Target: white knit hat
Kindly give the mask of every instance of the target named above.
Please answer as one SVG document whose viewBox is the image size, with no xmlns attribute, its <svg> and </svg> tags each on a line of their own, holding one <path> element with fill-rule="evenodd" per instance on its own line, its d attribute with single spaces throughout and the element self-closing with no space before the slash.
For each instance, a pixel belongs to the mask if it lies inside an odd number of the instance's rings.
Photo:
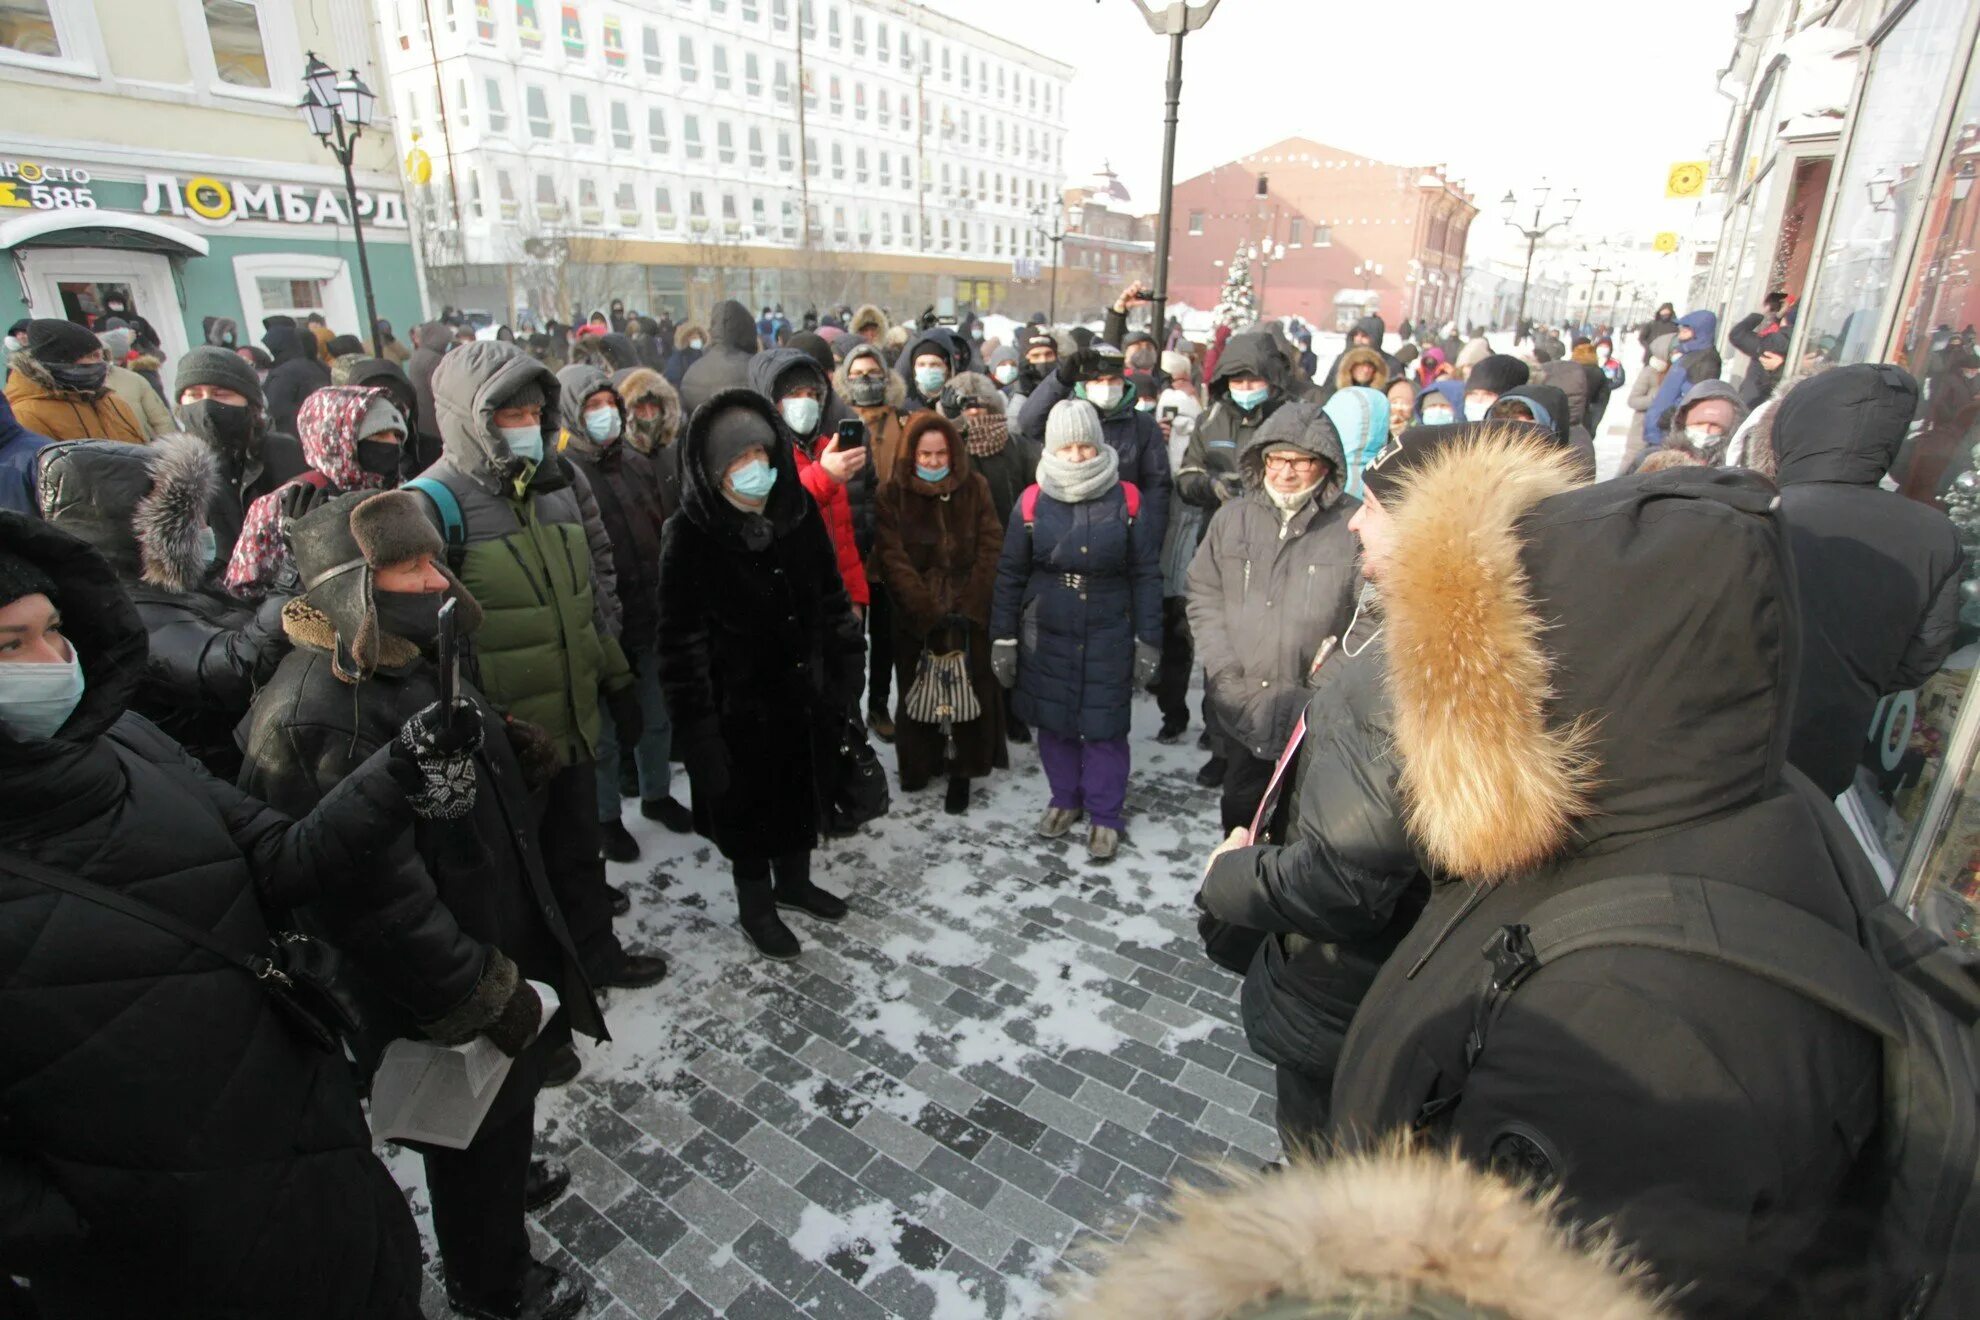
<svg viewBox="0 0 1980 1320">
<path fill-rule="evenodd" d="M 1192 375 L 1192 359 L 1184 353 L 1171 350 L 1163 353 L 1160 359 L 1161 369 L 1173 379 L 1180 380 L 1190 379 Z"/>
<path fill-rule="evenodd" d="M 1056 453 L 1071 445 L 1083 443 L 1098 448 L 1105 444 L 1099 415 L 1092 405 L 1082 399 L 1069 398 L 1056 403 L 1050 411 L 1046 426 L 1044 447 L 1047 454 Z"/>
</svg>

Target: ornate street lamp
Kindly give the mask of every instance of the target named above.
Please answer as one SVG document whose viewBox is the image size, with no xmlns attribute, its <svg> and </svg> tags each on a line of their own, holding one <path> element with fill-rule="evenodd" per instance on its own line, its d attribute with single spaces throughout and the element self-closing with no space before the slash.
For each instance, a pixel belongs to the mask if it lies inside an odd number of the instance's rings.
<svg viewBox="0 0 1980 1320">
<path fill-rule="evenodd" d="M 1188 33 L 1204 27 L 1222 0 L 1169 0 L 1164 4 L 1153 0 L 1135 0 L 1153 33 L 1169 37 L 1170 47 L 1168 67 L 1160 207 L 1155 256 L 1155 287 L 1151 302 L 1151 329 L 1159 348 L 1167 348 L 1166 309 L 1172 211 L 1174 163 L 1179 103 L 1181 94 L 1183 41 Z"/>
<path fill-rule="evenodd" d="M 328 147 L 343 168 L 346 201 L 349 208 L 374 356 L 384 356 L 353 172 L 354 150 L 363 130 L 375 121 L 376 96 L 352 68 L 341 78 L 311 51 L 303 77 L 304 95 L 297 107 L 310 131 Z"/>
<path fill-rule="evenodd" d="M 1527 241 L 1527 252 L 1518 307 L 1515 318 L 1515 341 L 1523 323 L 1534 255 L 1538 241 L 1554 230 L 1570 224 L 1581 200 L 1572 190 L 1560 201 L 1557 218 L 1547 222 L 1544 215 L 1552 186 L 1543 178 L 1532 190 L 1532 219 L 1530 224 L 1521 222 L 1516 215 L 1525 208 L 1510 188 L 1501 201 L 1505 223 L 1520 232 Z"/>
</svg>

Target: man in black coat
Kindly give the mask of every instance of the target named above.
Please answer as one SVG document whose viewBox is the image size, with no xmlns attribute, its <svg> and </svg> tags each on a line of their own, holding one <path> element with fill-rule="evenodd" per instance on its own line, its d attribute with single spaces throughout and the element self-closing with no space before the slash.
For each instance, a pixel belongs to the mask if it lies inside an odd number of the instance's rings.
<svg viewBox="0 0 1980 1320">
<path fill-rule="evenodd" d="M 1956 529 L 1939 510 L 1880 488 L 1916 413 L 1920 389 L 1904 369 L 1888 364 L 1859 364 L 1825 371 L 1796 385 L 1778 404 L 1772 431 L 1783 520 L 1792 546 L 1802 614 L 1803 644 L 1787 759 L 1832 797 L 1848 787 L 1864 751 L 1875 706 L 1883 696 L 1919 686 L 1941 666 L 1956 638 L 1965 555 Z"/>
<path fill-rule="evenodd" d="M 291 435 L 296 434 L 296 414 L 303 400 L 311 393 L 332 383 L 329 368 L 319 359 L 319 346 L 314 335 L 288 316 L 274 316 L 266 320 L 263 340 L 274 363 L 262 385 L 267 407 L 270 430 Z"/>
<path fill-rule="evenodd" d="M 174 384 L 174 418 L 180 428 L 202 440 L 219 460 L 221 479 L 208 505 L 206 522 L 215 531 L 217 562 L 224 564 L 229 560 L 249 505 L 309 469 L 294 433 L 273 430 L 262 387 L 253 368 L 231 350 L 202 345 L 179 358 Z"/>
<path fill-rule="evenodd" d="M 758 336 L 755 321 L 741 304 L 733 300 L 726 300 L 716 306 L 712 315 L 706 349 L 686 369 L 677 383 L 684 417 L 690 423 L 695 410 L 717 393 L 727 389 L 748 387 L 749 360 L 758 352 Z"/>
<path fill-rule="evenodd" d="M 1560 1190 L 1569 1213 L 1586 1224 L 1604 1220 L 1696 1317 L 1840 1313 L 1803 1295 L 1848 1177 L 1878 1124 L 1883 1069 L 1878 1039 L 1815 1001 L 1722 962 L 1648 945 L 1599 944 L 1537 964 L 1526 931 L 1547 925 L 1542 906 L 1608 879 L 1684 877 L 1794 909 L 1854 944 L 1858 917 L 1841 872 L 1862 862 L 1830 805 L 1783 765 L 1798 640 L 1788 547 L 1770 483 L 1750 472 L 1686 468 L 1577 488 L 1568 453 L 1520 432 L 1454 447 L 1419 470 L 1383 528 L 1362 527 L 1366 571 L 1382 584 L 1388 684 L 1410 834 L 1435 879 L 1427 905 L 1364 997 L 1340 1054 L 1329 1133 L 1354 1145 L 1412 1128 L 1476 1161 Z M 1480 1004 L 1497 977 L 1497 1010 Z"/>
</svg>

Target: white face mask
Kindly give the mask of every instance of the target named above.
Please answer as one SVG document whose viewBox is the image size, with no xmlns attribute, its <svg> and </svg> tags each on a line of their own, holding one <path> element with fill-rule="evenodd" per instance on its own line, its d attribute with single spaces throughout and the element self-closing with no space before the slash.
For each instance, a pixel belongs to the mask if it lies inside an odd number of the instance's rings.
<svg viewBox="0 0 1980 1320">
<path fill-rule="evenodd" d="M 1464 407 L 1466 421 L 1475 423 L 1486 421 L 1489 411 L 1496 399 L 1475 399 L 1467 396 Z"/>
<path fill-rule="evenodd" d="M 1007 385 L 1015 379 L 1017 374 L 1017 367 L 1011 363 L 999 363 L 993 370 L 993 378 L 1001 385 Z"/>
<path fill-rule="evenodd" d="M 1689 426 L 1684 429 L 1685 440 L 1695 449 L 1703 451 L 1715 446 L 1722 437 L 1719 433 L 1712 432 L 1700 426 Z"/>
<path fill-rule="evenodd" d="M 1102 413 L 1109 412 L 1119 404 L 1124 394 L 1124 385 L 1110 383 L 1088 382 L 1081 387 L 1086 400 Z"/>
<path fill-rule="evenodd" d="M 810 436 L 817 427 L 822 410 L 822 402 L 816 399 L 801 397 L 789 397 L 780 402 L 780 410 L 784 419 L 794 432 L 801 437 Z"/>
<path fill-rule="evenodd" d="M 704 341 L 700 338 L 694 338 L 689 341 L 688 346 L 691 351 L 701 351 L 704 347 Z"/>
<path fill-rule="evenodd" d="M 0 724 L 17 739 L 48 739 L 70 718 L 84 693 L 84 678 L 77 653 L 71 645 L 67 661 L 0 663 Z"/>
<path fill-rule="evenodd" d="M 1453 412 L 1448 408 L 1440 408 L 1434 409 L 1426 408 L 1421 416 L 1425 425 L 1440 425 L 1452 423 L 1454 417 Z"/>
</svg>

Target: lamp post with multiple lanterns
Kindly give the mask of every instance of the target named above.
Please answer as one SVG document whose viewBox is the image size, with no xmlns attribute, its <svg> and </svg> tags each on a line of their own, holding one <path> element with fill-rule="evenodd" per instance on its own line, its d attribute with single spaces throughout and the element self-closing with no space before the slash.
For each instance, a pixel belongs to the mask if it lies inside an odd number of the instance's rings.
<svg viewBox="0 0 1980 1320">
<path fill-rule="evenodd" d="M 343 169 L 346 198 L 350 213 L 374 355 L 383 357 L 382 341 L 365 244 L 353 170 L 354 150 L 363 130 L 374 121 L 376 96 L 351 68 L 340 81 L 337 73 L 310 51 L 304 75 L 304 96 L 298 108 L 310 130 L 331 150 Z"/>
</svg>

